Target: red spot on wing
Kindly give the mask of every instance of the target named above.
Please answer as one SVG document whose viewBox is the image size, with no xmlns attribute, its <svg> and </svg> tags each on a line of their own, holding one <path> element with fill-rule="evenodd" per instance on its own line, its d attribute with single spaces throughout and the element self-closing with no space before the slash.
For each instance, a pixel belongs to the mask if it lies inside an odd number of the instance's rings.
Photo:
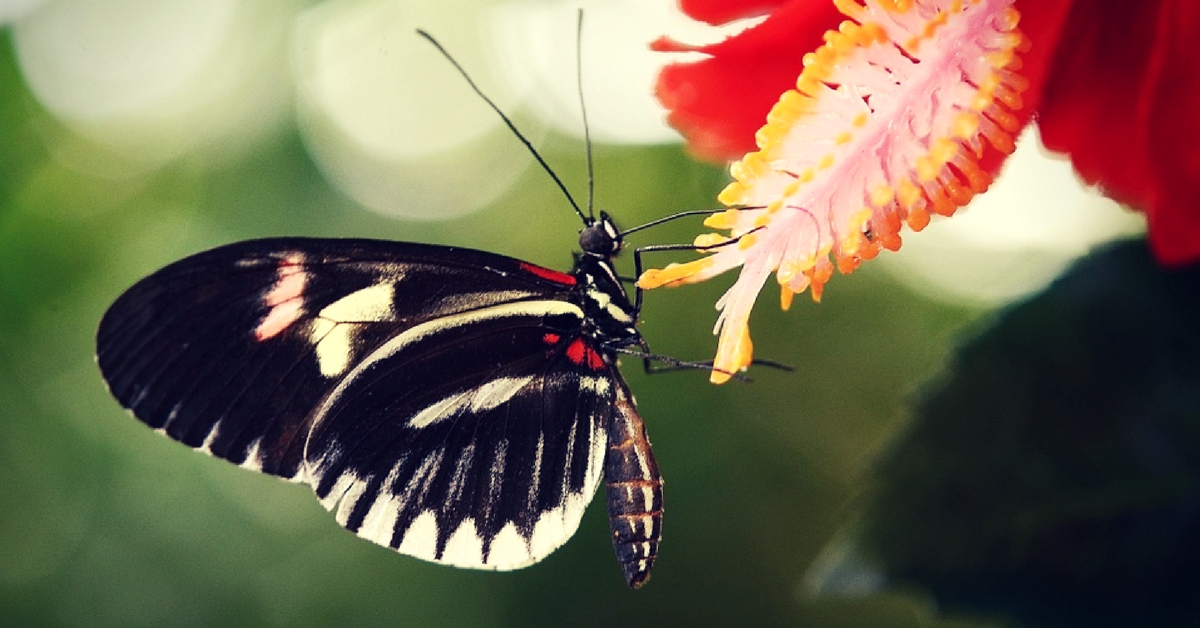
<svg viewBox="0 0 1200 628">
<path fill-rule="evenodd" d="M 586 349 L 581 339 L 577 339 L 567 347 L 566 354 L 571 361 L 576 364 L 581 364 L 584 359 L 584 354 Z"/>
<path fill-rule="evenodd" d="M 569 344 L 566 350 L 566 355 L 574 364 L 581 365 L 585 365 L 594 370 L 600 370 L 605 364 L 601 355 L 585 343 L 582 338 L 578 338 Z"/>
<path fill-rule="evenodd" d="M 543 342 L 548 345 L 554 345 L 558 343 L 561 338 L 560 334 L 550 333 L 546 333 L 543 337 Z"/>
<path fill-rule="evenodd" d="M 525 262 L 520 263 L 521 268 L 541 278 L 566 286 L 573 286 L 577 283 L 575 277 L 569 274 L 549 269 Z"/>
<path fill-rule="evenodd" d="M 599 353 L 589 347 L 587 350 L 588 365 L 594 370 L 600 370 L 605 364 L 603 359 Z"/>
</svg>

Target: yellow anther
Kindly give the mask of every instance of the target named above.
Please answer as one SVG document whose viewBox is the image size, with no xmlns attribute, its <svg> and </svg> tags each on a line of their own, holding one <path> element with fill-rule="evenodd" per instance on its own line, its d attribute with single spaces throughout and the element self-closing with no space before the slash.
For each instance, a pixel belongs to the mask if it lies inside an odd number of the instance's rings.
<svg viewBox="0 0 1200 628">
<path fill-rule="evenodd" d="M 828 72 L 836 62 L 838 58 L 837 53 L 831 46 L 825 45 L 814 51 L 815 59 L 813 70 L 818 70 L 822 72 Z M 828 42 L 830 33 L 826 33 L 826 41 Z"/>
<path fill-rule="evenodd" d="M 730 238 L 721 234 L 713 233 L 704 233 L 697 236 L 693 241 L 693 246 L 699 249 L 707 249 L 727 242 Z"/>
<path fill-rule="evenodd" d="M 946 138 L 937 138 L 932 144 L 930 152 L 931 156 L 939 166 L 946 164 L 957 155 L 959 151 L 959 145 L 953 140 Z"/>
<path fill-rule="evenodd" d="M 961 139 L 965 139 L 973 137 L 978 133 L 979 127 L 979 120 L 978 115 L 964 112 L 958 114 L 955 118 L 952 131 L 955 136 Z"/>
<path fill-rule="evenodd" d="M 935 180 L 940 173 L 942 165 L 938 163 L 932 156 L 926 154 L 917 158 L 915 166 L 918 181 L 922 183 L 927 183 Z"/>
<path fill-rule="evenodd" d="M 843 14 L 849 17 L 856 18 L 861 14 L 865 7 L 860 3 L 853 0 L 834 0 L 835 7 Z"/>
<path fill-rule="evenodd" d="M 856 41 L 839 30 L 838 32 L 833 32 L 827 33 L 827 44 L 836 54 L 839 58 L 848 54 L 857 48 Z M 850 21 L 844 21 L 839 25 L 839 29 L 845 25 L 850 24 L 857 29 L 857 24 Z"/>
<path fill-rule="evenodd" d="M 748 190 L 747 186 L 739 181 L 735 180 L 727 185 L 718 195 L 718 201 L 727 206 L 740 204 Z"/>
<path fill-rule="evenodd" d="M 781 261 L 776 273 L 776 278 L 780 284 L 786 284 L 791 282 L 802 270 L 800 264 L 794 260 L 786 259 Z"/>
<path fill-rule="evenodd" d="M 702 223 L 707 227 L 718 230 L 730 230 L 737 225 L 739 211 L 731 209 L 708 216 Z"/>
<path fill-rule="evenodd" d="M 1008 49 L 988 53 L 984 55 L 984 60 L 992 67 L 996 69 L 1001 69 L 1007 67 L 1012 61 L 1015 55 L 1015 51 Z"/>
<path fill-rule="evenodd" d="M 886 30 L 880 25 L 876 23 L 863 24 L 863 31 L 868 34 L 875 43 L 884 43 L 890 40 L 889 39 Z"/>
<path fill-rule="evenodd" d="M 1020 19 L 1020 14 L 1014 7 L 1009 7 L 1002 11 L 996 25 L 999 30 L 1010 31 L 1014 29 L 1018 26 Z"/>
<path fill-rule="evenodd" d="M 862 233 L 863 226 L 869 222 L 874 212 L 869 208 L 863 208 L 851 215 L 847 221 L 848 232 L 857 235 Z"/>
<path fill-rule="evenodd" d="M 793 124 L 799 116 L 801 112 L 795 107 L 781 107 L 777 105 L 768 112 L 767 119 L 767 125 L 774 126 L 778 125 L 785 126 Z"/>
<path fill-rule="evenodd" d="M 769 171 L 769 167 L 766 161 L 760 153 L 754 152 L 744 156 L 742 160 L 734 162 L 730 167 L 731 176 L 740 181 L 757 178 L 761 176 Z"/>
<path fill-rule="evenodd" d="M 912 0 L 878 0 L 877 3 L 880 7 L 887 11 L 901 13 L 907 12 L 912 6 Z"/>
<path fill-rule="evenodd" d="M 781 284 L 780 289 L 780 306 L 782 311 L 788 311 L 792 304 L 796 293 L 786 286 Z"/>
<path fill-rule="evenodd" d="M 909 208 L 914 206 L 921 197 L 922 193 L 919 187 L 910 179 L 906 177 L 900 180 L 897 185 L 897 196 L 902 207 Z"/>
<path fill-rule="evenodd" d="M 972 99 L 969 105 L 971 109 L 977 112 L 981 112 L 989 108 L 992 104 L 993 100 L 993 96 L 991 92 L 986 92 L 980 89 Z"/>
<path fill-rule="evenodd" d="M 876 207 L 882 208 L 892 203 L 895 197 L 895 193 L 892 187 L 884 184 L 880 184 L 871 190 L 870 195 L 871 203 Z"/>
<path fill-rule="evenodd" d="M 766 124 L 757 131 L 755 135 L 756 146 L 760 149 L 760 153 L 766 153 L 775 145 L 780 143 L 790 129 L 788 125 L 770 124 Z"/>
<path fill-rule="evenodd" d="M 638 280 L 637 285 L 643 289 L 653 289 L 672 283 L 681 282 L 685 283 L 696 274 L 712 266 L 714 259 L 710 256 L 681 264 L 672 263 L 662 269 L 647 269 Z"/>
<path fill-rule="evenodd" d="M 714 364 L 714 369 L 710 376 L 710 383 L 719 384 L 729 381 L 732 373 L 740 372 L 749 366 L 752 360 L 753 347 L 747 326 L 743 326 L 739 333 L 733 337 L 732 343 L 724 342 L 729 336 L 722 334 Z"/>
<path fill-rule="evenodd" d="M 800 76 L 797 81 L 796 89 L 802 94 L 815 98 L 821 95 L 821 90 L 824 86 L 819 80 L 813 76 L 807 68 Z"/>
</svg>

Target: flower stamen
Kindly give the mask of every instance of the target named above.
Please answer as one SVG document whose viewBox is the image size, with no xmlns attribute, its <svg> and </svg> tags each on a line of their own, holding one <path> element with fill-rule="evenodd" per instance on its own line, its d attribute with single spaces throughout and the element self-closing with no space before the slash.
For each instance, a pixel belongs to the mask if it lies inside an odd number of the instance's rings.
<svg viewBox="0 0 1200 628">
<path fill-rule="evenodd" d="M 781 307 L 789 307 L 795 294 L 810 288 L 813 300 L 819 300 L 835 267 L 845 275 L 883 250 L 899 249 L 903 224 L 916 231 L 928 225 L 931 214 L 950 215 L 991 184 L 991 176 L 980 163 L 993 151 L 1012 152 L 1027 81 L 1017 73 L 1027 41 L 1017 28 L 1019 17 L 1010 0 L 834 0 L 836 7 L 850 19 L 825 34 L 824 45 L 803 57 L 804 68 L 793 89 L 782 95 L 755 136 L 758 148 L 729 167 L 734 180 L 717 197 L 724 205 L 765 209 L 733 210 L 711 216 L 704 224 L 741 241 L 712 251 L 702 260 L 646 272 L 638 283 L 642 287 L 699 281 L 741 265 L 740 277 L 719 302 L 719 341 L 713 381 L 728 380 L 728 374 L 748 367 L 751 357 L 747 318 L 758 291 L 773 271 L 781 288 Z"/>
</svg>

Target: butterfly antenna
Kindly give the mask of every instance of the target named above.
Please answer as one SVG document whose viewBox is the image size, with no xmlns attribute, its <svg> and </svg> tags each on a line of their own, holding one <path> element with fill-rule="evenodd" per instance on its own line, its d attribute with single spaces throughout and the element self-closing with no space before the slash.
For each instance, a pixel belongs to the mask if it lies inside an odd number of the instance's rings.
<svg viewBox="0 0 1200 628">
<path fill-rule="evenodd" d="M 524 145 L 557 185 L 581 219 L 590 224 L 589 217 L 585 216 L 581 209 L 565 185 L 536 150 L 531 143 L 517 128 L 511 120 L 476 84 L 465 70 L 445 49 L 434 37 L 421 29 L 416 29 L 417 34 L 429 41 L 455 68 L 463 77 L 474 92 L 499 116 L 512 132 Z M 590 173 L 589 175 L 589 210 L 590 206 Z"/>
<path fill-rule="evenodd" d="M 577 89 L 583 125 L 586 155 L 587 175 L 587 209 L 589 224 L 594 221 L 594 172 L 592 149 L 582 79 L 582 47 L 583 9 L 579 8 L 577 13 L 576 54 Z"/>
</svg>

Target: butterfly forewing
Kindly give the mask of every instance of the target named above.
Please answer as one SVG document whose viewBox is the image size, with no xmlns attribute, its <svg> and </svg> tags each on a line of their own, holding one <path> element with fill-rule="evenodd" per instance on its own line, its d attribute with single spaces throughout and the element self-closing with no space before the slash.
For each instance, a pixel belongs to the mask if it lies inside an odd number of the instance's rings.
<svg viewBox="0 0 1200 628">
<path fill-rule="evenodd" d="M 364 240 L 275 239 L 245 242 L 218 248 L 177 262 L 142 280 L 119 298 L 103 317 L 97 336 L 97 360 L 113 395 L 140 420 L 180 441 L 233 462 L 287 478 L 297 477 L 313 409 L 362 355 L 403 330 L 437 318 L 510 301 L 551 297 L 568 289 L 571 276 L 529 272 L 527 264 L 498 255 L 424 245 Z"/>
</svg>

